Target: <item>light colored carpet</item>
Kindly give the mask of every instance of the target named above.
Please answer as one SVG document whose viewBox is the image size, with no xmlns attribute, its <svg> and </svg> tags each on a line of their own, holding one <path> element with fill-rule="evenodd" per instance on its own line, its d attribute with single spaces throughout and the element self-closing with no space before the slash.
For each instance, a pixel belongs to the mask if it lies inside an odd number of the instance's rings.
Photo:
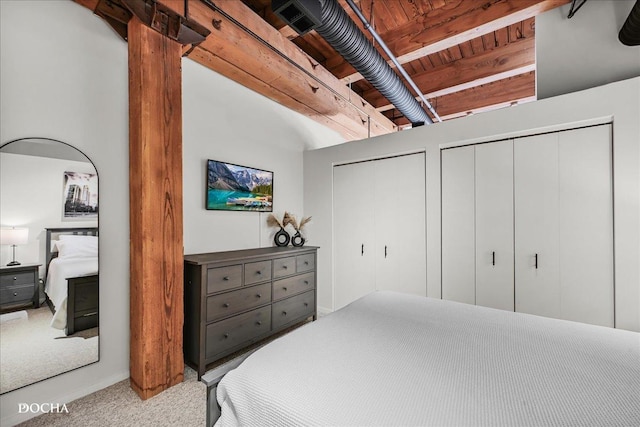
<svg viewBox="0 0 640 427">
<path fill-rule="evenodd" d="M 20 424 L 19 427 L 99 427 L 108 426 L 131 427 L 167 427 L 171 426 L 190 427 L 201 427 L 206 425 L 206 386 L 197 379 L 196 371 L 185 365 L 184 381 L 145 401 L 141 400 L 130 387 L 129 379 L 123 381 L 67 404 L 68 414 L 44 414 Z M 263 345 L 307 323 L 306 321 L 291 327 L 211 364 L 206 368 L 211 369 L 249 350 Z"/>
<path fill-rule="evenodd" d="M 50 309 L 46 305 L 37 309 L 31 309 L 13 314 L 2 315 L 4 320 L 0 324 L 0 394 L 97 361 L 99 352 L 98 327 L 76 333 L 70 336 L 65 336 L 64 331 L 52 328 L 50 324 L 52 317 Z"/>
<path fill-rule="evenodd" d="M 128 379 L 67 404 L 68 414 L 44 414 L 20 424 L 19 427 L 81 427 L 104 426 L 137 427 L 148 426 L 161 427 L 165 426 L 198 427 L 206 426 L 206 388 L 204 383 L 197 381 L 197 376 L 194 370 L 185 367 L 185 381 L 145 401 L 141 400 L 138 396 L 130 387 Z"/>
</svg>

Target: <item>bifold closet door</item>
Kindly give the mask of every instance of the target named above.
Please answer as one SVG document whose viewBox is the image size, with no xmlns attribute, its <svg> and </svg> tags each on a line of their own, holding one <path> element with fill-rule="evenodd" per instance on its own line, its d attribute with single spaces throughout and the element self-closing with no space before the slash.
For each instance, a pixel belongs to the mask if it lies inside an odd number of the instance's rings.
<svg viewBox="0 0 640 427">
<path fill-rule="evenodd" d="M 334 251 L 334 309 L 338 309 L 363 296 L 375 290 L 374 237 L 375 226 L 373 209 L 375 204 L 374 189 L 375 166 L 373 162 L 364 162 L 337 166 L 333 167 Z"/>
<path fill-rule="evenodd" d="M 515 177 L 516 311 L 612 327 L 614 323 L 612 172 L 611 155 L 611 125 L 604 125 L 518 139 L 514 146 L 514 165 Z"/>
<path fill-rule="evenodd" d="M 509 140 L 444 150 L 441 155 L 442 163 L 442 298 L 472 304 L 513 311 L 514 306 L 513 259 L 513 143 Z"/>
<path fill-rule="evenodd" d="M 474 146 L 459 147 L 441 151 L 441 191 L 442 203 L 441 207 L 442 259 L 442 299 L 471 304 L 475 304 L 475 173 Z"/>
<path fill-rule="evenodd" d="M 514 252 L 513 195 L 513 140 L 509 140 L 475 145 L 475 278 L 476 304 L 488 307 L 512 311 L 514 310 Z"/>
<path fill-rule="evenodd" d="M 515 311 L 551 317 L 560 318 L 559 279 L 560 275 L 559 254 L 559 230 L 558 215 L 559 203 L 558 156 L 558 133 L 551 133 L 517 139 L 514 144 L 515 225 L 515 280 L 516 284 L 515 295 Z"/>
<path fill-rule="evenodd" d="M 375 211 L 375 246 L 376 290 L 391 290 L 404 293 L 426 296 L 426 283 L 425 184 L 425 153 L 418 153 L 383 159 L 375 161 L 375 197 L 369 208 Z"/>
<path fill-rule="evenodd" d="M 603 125 L 559 133 L 559 217 L 560 301 L 562 318 L 610 327 L 614 327 L 613 218 L 611 125 Z"/>
</svg>

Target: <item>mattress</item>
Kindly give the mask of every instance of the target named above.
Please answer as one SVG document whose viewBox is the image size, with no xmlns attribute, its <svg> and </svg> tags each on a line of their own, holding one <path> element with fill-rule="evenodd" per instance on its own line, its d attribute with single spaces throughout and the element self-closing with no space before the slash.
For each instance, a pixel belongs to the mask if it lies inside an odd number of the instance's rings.
<svg viewBox="0 0 640 427">
<path fill-rule="evenodd" d="M 305 425 L 358 426 L 475 426 L 479 425 L 532 426 L 561 425 L 640 426 L 640 334 L 632 332 L 446 301 L 389 292 L 375 292 L 333 313 L 288 334 L 258 350 L 223 378 L 218 387 L 217 398 L 222 411 L 216 426 L 301 426 Z"/>
<path fill-rule="evenodd" d="M 67 282 L 67 278 L 84 276 L 98 273 L 98 257 L 91 257 L 69 258 L 63 257 L 61 258 L 54 258 L 49 265 L 45 287 L 45 292 L 54 305 L 55 311 L 51 323 L 52 327 L 58 329 L 66 329 L 67 307 L 67 295 L 68 289 Z"/>
</svg>

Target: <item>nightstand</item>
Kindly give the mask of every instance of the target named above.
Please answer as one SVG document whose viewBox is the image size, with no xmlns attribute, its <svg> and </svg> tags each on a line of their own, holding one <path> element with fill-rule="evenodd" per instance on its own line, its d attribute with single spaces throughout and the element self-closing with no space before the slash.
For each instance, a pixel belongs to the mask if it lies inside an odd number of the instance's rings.
<svg viewBox="0 0 640 427">
<path fill-rule="evenodd" d="M 23 264 L 16 266 L 6 266 L 0 267 L 0 310 L 5 311 L 9 311 L 14 308 L 21 307 L 25 305 L 32 304 L 36 308 L 40 307 L 39 298 L 39 268 L 42 264 Z"/>
</svg>

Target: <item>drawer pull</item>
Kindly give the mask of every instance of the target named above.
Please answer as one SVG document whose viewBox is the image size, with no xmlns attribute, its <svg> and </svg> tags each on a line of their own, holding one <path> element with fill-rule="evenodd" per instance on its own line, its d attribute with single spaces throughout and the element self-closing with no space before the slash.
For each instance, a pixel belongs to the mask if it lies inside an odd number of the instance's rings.
<svg viewBox="0 0 640 427">
<path fill-rule="evenodd" d="M 287 291 L 287 287 L 285 287 L 281 288 L 285 291 Z"/>
<path fill-rule="evenodd" d="M 97 315 L 97 312 L 93 312 L 85 314 L 81 317 L 88 317 Z"/>
<path fill-rule="evenodd" d="M 17 296 L 18 294 L 19 293 L 15 292 L 14 291 L 13 296 Z"/>
<path fill-rule="evenodd" d="M 309 284 L 309 281 L 308 280 L 304 280 L 304 284 L 307 285 Z"/>
<path fill-rule="evenodd" d="M 287 265 L 283 265 L 283 269 L 286 269 L 284 270 L 288 269 L 288 266 Z"/>
<path fill-rule="evenodd" d="M 228 308 L 229 306 L 229 304 L 228 303 L 224 303 L 223 306 L 223 307 Z"/>
<path fill-rule="evenodd" d="M 305 266 L 306 265 L 309 265 L 309 262 L 308 261 L 304 261 Z"/>
<path fill-rule="evenodd" d="M 287 314 L 286 310 L 285 312 L 284 310 L 282 313 L 283 316 L 286 316 Z"/>
<path fill-rule="evenodd" d="M 259 269 L 256 273 L 257 275 L 261 275 L 262 273 Z"/>
<path fill-rule="evenodd" d="M 14 281 L 17 280 L 17 277 L 14 276 L 13 279 Z"/>
<path fill-rule="evenodd" d="M 307 307 L 309 304 L 306 302 L 304 302 L 304 306 Z"/>
<path fill-rule="evenodd" d="M 257 294 L 256 296 L 257 298 L 261 298 L 261 294 Z"/>
<path fill-rule="evenodd" d="M 261 321 L 257 321 L 256 324 L 257 326 L 261 326 L 262 324 L 262 322 Z"/>
<path fill-rule="evenodd" d="M 223 279 L 225 281 L 229 281 L 230 280 L 228 276 L 224 276 Z"/>
<path fill-rule="evenodd" d="M 225 333 L 224 336 L 225 339 L 228 339 L 229 337 L 229 333 Z"/>
</svg>

